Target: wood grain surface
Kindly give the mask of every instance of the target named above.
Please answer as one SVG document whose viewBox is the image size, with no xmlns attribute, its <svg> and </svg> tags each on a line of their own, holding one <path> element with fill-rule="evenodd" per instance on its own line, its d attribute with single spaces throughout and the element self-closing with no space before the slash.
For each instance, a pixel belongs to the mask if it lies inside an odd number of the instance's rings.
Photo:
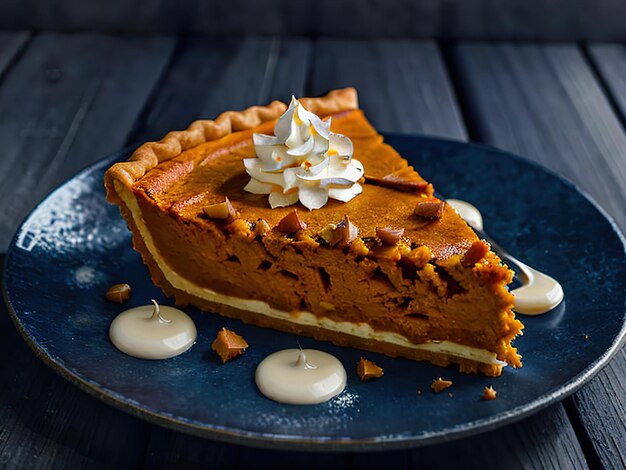
<svg viewBox="0 0 626 470">
<path fill-rule="evenodd" d="M 335 40 L 321 40 L 315 43 L 310 93 L 316 96 L 337 87 L 354 86 L 359 92 L 360 106 L 365 110 L 373 125 L 380 131 L 385 131 L 428 134 L 458 139 L 466 139 L 467 135 L 437 45 L 432 42 L 415 42 L 403 40 L 357 41 Z"/>
<path fill-rule="evenodd" d="M 16 226 L 31 208 L 53 188 L 83 167 L 124 146 L 131 129 L 165 66 L 173 49 L 174 41 L 168 38 L 130 38 L 90 35 L 62 35 L 51 33 L 35 37 L 20 59 L 5 75 L 0 88 L 0 139 L 3 143 L 3 154 L 0 163 L 0 201 L 12 200 L 11 204 L 4 204 L 3 216 L 0 220 L 0 250 L 5 251 Z"/>
<path fill-rule="evenodd" d="M 537 162 L 571 179 L 613 216 L 623 231 L 626 226 L 626 134 L 610 103 L 613 99 L 618 102 L 624 99 L 624 95 L 613 98 L 606 96 L 579 48 L 573 45 L 546 46 L 499 44 L 473 44 L 455 46 L 451 52 L 453 67 L 466 109 L 473 122 L 474 138 L 514 152 Z M 591 462 L 608 467 L 626 467 L 626 362 L 623 350 L 597 377 L 565 403 L 576 425 Z M 614 91 L 619 91 L 614 68 L 606 66 L 612 72 L 603 78 L 615 84 Z M 607 50 L 614 51 L 615 46 L 608 46 L 600 56 L 604 58 Z"/>
<path fill-rule="evenodd" d="M 192 120 L 274 99 L 287 100 L 291 94 L 316 94 L 338 86 L 353 85 L 359 89 L 362 107 L 376 126 L 385 131 L 426 133 L 461 139 L 469 137 L 510 149 L 575 179 L 623 224 L 624 190 L 623 169 L 626 138 L 617 110 L 624 97 L 616 68 L 599 62 L 609 60 L 591 45 L 589 55 L 573 45 L 460 44 L 443 46 L 432 41 L 392 40 L 359 41 L 340 39 L 236 38 L 224 39 L 189 37 L 181 39 L 44 33 L 30 38 L 27 33 L 0 34 L 0 135 L 8 150 L 0 160 L 0 241 L 7 243 L 24 212 L 57 184 L 80 167 L 126 145 L 163 136 L 168 130 L 186 127 Z M 445 444 L 412 450 L 367 454 L 309 454 L 252 449 L 204 440 L 150 425 L 100 403 L 55 375 L 28 350 L 4 313 L 0 311 L 0 355 L 10 359 L 0 362 L 4 387 L 0 388 L 0 468 L 117 467 L 177 468 L 194 467 L 255 468 L 261 463 L 302 469 L 340 466 L 352 468 L 447 468 L 460 464 L 468 468 L 575 468 L 624 466 L 624 395 L 626 362 L 623 351 L 600 376 L 571 398 L 503 429 Z M 18 188 L 26 174 L 28 190 Z"/>
<path fill-rule="evenodd" d="M 622 124 L 626 124 L 626 46 L 622 44 L 596 44 L 587 48 L 593 65 L 595 65 L 600 81 L 606 88 L 608 97 L 613 101 L 616 111 L 621 118 Z"/>
</svg>

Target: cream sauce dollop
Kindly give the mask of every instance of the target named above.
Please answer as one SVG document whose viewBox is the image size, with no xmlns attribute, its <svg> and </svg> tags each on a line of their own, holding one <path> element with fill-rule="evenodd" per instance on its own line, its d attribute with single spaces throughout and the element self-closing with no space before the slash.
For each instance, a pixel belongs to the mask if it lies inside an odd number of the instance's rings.
<svg viewBox="0 0 626 470">
<path fill-rule="evenodd" d="M 515 297 L 514 310 L 519 313 L 529 315 L 538 315 L 548 312 L 560 304 L 564 297 L 564 293 L 560 283 L 553 278 L 529 266 L 506 253 L 500 253 L 514 263 L 522 274 L 521 278 L 525 278 L 522 286 L 511 291 Z M 478 230 L 483 231 L 483 219 L 479 210 L 474 206 L 464 201 L 455 199 L 448 199 L 446 202 L 455 209 L 464 220 L 472 227 Z"/>
<path fill-rule="evenodd" d="M 285 349 L 267 356 L 257 367 L 255 376 L 256 384 L 263 395 L 270 399 L 280 403 L 301 405 L 322 403 L 341 393 L 345 389 L 347 375 L 345 369 L 339 360 L 330 354 L 322 351 L 310 349 Z"/>
<path fill-rule="evenodd" d="M 193 320 L 185 313 L 178 309 L 167 306 L 160 306 L 152 299 L 153 304 L 132 308 L 119 314 L 110 325 L 109 336 L 113 344 L 121 351 L 131 356 L 143 359 L 167 359 L 181 354 L 189 349 L 195 342 L 197 335 L 197 331 Z"/>
</svg>

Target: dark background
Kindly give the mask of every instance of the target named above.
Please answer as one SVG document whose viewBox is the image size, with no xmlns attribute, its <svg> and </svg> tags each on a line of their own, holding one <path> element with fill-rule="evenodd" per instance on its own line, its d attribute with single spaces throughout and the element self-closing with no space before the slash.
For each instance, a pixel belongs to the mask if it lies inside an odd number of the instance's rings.
<svg viewBox="0 0 626 470">
<path fill-rule="evenodd" d="M 326 36 L 363 38 L 374 37 L 393 37 L 455 39 L 568 40 L 621 41 L 626 39 L 626 2 L 619 0 L 325 0 L 112 0 L 105 1 L 72 0 L 3 0 L 0 4 L 0 28 L 66 31 L 88 31 L 126 33 L 147 33 L 225 35 L 232 36 L 257 34 L 266 35 Z"/>
</svg>

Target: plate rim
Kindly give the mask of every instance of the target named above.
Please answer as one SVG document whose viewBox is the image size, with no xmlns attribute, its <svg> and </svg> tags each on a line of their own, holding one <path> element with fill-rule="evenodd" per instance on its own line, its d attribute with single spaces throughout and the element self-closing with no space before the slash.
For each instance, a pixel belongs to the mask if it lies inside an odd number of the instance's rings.
<svg viewBox="0 0 626 470">
<path fill-rule="evenodd" d="M 133 403 L 126 397 L 69 368 L 50 355 L 25 328 L 13 306 L 7 286 L 8 265 L 19 237 L 32 215 L 58 191 L 62 190 L 69 182 L 99 167 L 116 161 L 138 147 L 133 145 L 109 155 L 87 166 L 63 182 L 47 194 L 25 217 L 14 234 L 4 259 L 1 290 L 10 318 L 23 339 L 38 358 L 62 377 L 90 395 L 113 407 L 154 424 L 195 436 L 240 445 L 279 450 L 330 452 L 394 450 L 419 447 L 453 440 L 490 431 L 519 421 L 574 393 L 601 371 L 626 343 L 626 314 L 623 320 L 622 327 L 607 350 L 581 372 L 554 390 L 524 404 L 489 417 L 463 423 L 453 428 L 417 436 L 391 436 L 355 439 L 351 438 L 330 439 L 322 437 L 294 436 L 249 431 L 221 426 L 200 425 L 180 417 L 170 417 L 147 406 Z M 414 139 L 460 145 L 484 151 L 495 152 L 536 168 L 551 175 L 583 196 L 608 222 L 620 241 L 626 255 L 626 239 L 612 217 L 584 190 L 564 176 L 536 162 L 488 144 L 410 133 L 392 133 L 384 132 L 383 136 L 387 142 L 397 139 Z"/>
</svg>

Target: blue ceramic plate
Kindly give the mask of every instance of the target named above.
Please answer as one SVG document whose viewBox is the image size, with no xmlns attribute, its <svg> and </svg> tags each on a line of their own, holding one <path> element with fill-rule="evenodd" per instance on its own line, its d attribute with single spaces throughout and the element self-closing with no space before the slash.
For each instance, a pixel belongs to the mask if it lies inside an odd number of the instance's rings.
<svg viewBox="0 0 626 470">
<path fill-rule="evenodd" d="M 152 297 L 167 305 L 168 300 L 153 286 L 138 254 L 132 250 L 130 235 L 116 207 L 107 205 L 102 181 L 105 169 L 114 161 L 127 159 L 128 151 L 121 152 L 81 172 L 50 195 L 30 215 L 15 235 L 5 266 L 5 296 L 16 325 L 36 354 L 63 376 L 108 403 L 159 424 L 193 434 L 244 444 L 268 447 L 329 450 L 398 448 L 436 442 L 484 431 L 516 420 L 567 396 L 592 377 L 620 347 L 625 335 L 624 287 L 626 283 L 623 239 L 612 221 L 571 183 L 525 160 L 488 147 L 423 137 L 388 136 L 388 141 L 446 196 L 468 200 L 483 211 L 487 231 L 518 257 L 561 281 L 567 300 L 548 315 L 523 318 L 526 328 L 516 344 L 523 355 L 524 367 L 518 370 L 507 368 L 499 379 L 459 374 L 456 370 L 366 353 L 386 371 L 383 379 L 361 384 L 354 367 L 362 352 L 300 337 L 301 347 L 322 349 L 340 357 L 348 372 L 348 386 L 342 394 L 325 404 L 313 406 L 285 406 L 266 399 L 257 390 L 253 379 L 256 366 L 268 353 L 297 345 L 295 336 L 248 325 L 188 308 L 200 332 L 197 343 L 190 351 L 174 359 L 152 362 L 128 357 L 114 348 L 106 335 L 110 323 L 123 307 L 104 301 L 104 292 L 114 283 L 129 282 L 134 292 L 125 308 L 147 303 Z M 244 356 L 223 365 L 209 348 L 212 340 L 223 325 L 243 335 L 251 346 Z M 431 393 L 429 384 L 439 376 L 453 380 L 452 395 Z M 494 385 L 499 397 L 493 401 L 481 401 L 483 386 Z"/>
</svg>

